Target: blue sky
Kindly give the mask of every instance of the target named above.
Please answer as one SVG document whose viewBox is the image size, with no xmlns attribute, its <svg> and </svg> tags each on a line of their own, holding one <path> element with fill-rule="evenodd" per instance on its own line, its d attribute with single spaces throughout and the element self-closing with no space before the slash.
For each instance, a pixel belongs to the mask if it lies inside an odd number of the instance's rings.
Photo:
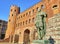
<svg viewBox="0 0 60 44">
<path fill-rule="evenodd" d="M 0 0 L 0 19 L 8 21 L 8 18 L 10 10 L 10 6 L 13 5 L 18 5 L 16 6 L 20 7 L 21 11 L 22 12 L 27 9 L 39 2 L 42 0 Z"/>
</svg>

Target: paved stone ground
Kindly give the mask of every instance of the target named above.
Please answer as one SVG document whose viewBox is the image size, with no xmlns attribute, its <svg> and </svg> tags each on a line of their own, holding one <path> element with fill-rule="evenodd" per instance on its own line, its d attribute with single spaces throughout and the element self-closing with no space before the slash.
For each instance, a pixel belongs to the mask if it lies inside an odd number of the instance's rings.
<svg viewBox="0 0 60 44">
<path fill-rule="evenodd" d="M 5 43 L 0 43 L 1 44 L 19 44 L 17 43 L 7 43 L 3 42 Z"/>
</svg>

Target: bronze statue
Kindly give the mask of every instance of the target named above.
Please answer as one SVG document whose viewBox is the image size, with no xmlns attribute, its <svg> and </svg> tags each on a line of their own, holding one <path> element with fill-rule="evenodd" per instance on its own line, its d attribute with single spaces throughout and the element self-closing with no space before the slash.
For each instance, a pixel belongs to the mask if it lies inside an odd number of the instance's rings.
<svg viewBox="0 0 60 44">
<path fill-rule="evenodd" d="M 42 40 L 46 33 L 46 20 L 47 14 L 40 9 L 38 9 L 38 10 L 35 21 L 35 25 L 37 29 L 38 34 L 38 38 L 41 40 Z"/>
</svg>

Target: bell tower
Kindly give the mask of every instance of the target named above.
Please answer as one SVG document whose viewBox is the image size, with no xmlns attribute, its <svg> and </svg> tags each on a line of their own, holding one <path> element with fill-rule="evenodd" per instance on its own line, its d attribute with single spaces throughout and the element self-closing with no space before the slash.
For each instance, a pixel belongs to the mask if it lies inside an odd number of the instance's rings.
<svg viewBox="0 0 60 44">
<path fill-rule="evenodd" d="M 11 5 L 10 12 L 10 13 L 8 21 L 7 30 L 5 35 L 5 39 L 11 37 L 9 36 L 14 34 L 16 23 L 15 25 L 16 21 L 16 18 L 20 11 L 20 8 L 14 5 L 12 7 Z"/>
</svg>

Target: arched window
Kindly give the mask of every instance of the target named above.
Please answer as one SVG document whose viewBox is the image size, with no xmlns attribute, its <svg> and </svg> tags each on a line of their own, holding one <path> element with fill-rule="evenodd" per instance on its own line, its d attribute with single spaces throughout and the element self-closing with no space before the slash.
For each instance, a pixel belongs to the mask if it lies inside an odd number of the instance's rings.
<svg viewBox="0 0 60 44">
<path fill-rule="evenodd" d="M 35 18 L 34 20 L 34 16 L 32 19 L 32 22 L 34 22 Z"/>
<path fill-rule="evenodd" d="M 24 26 L 24 22 L 23 20 L 23 24 Z"/>
<path fill-rule="evenodd" d="M 38 10 L 40 8 L 38 7 L 35 9 Z"/>
<path fill-rule="evenodd" d="M 31 11 L 29 11 L 29 16 L 31 13 Z"/>
<path fill-rule="evenodd" d="M 20 20 L 20 15 L 19 18 Z"/>
<path fill-rule="evenodd" d="M 32 10 L 33 12 L 34 14 L 34 9 Z"/>
<path fill-rule="evenodd" d="M 26 23 L 27 25 L 27 21 L 26 19 Z"/>
<path fill-rule="evenodd" d="M 16 12 L 16 10 L 13 11 Z"/>
<path fill-rule="evenodd" d="M 9 23 L 11 21 L 9 18 Z"/>
<path fill-rule="evenodd" d="M 41 5 L 41 9 L 44 9 L 45 8 L 44 5 Z"/>
<path fill-rule="evenodd" d="M 22 19 L 22 16 L 21 17 Z"/>
<path fill-rule="evenodd" d="M 55 9 L 59 6 L 57 5 L 53 5 L 53 7 L 51 8 Z"/>
<path fill-rule="evenodd" d="M 13 14 L 12 15 L 13 17 Z"/>
<path fill-rule="evenodd" d="M 31 21 L 31 19 L 29 19 L 29 24 Z"/>
<path fill-rule="evenodd" d="M 11 11 L 12 13 L 12 8 Z"/>
</svg>

